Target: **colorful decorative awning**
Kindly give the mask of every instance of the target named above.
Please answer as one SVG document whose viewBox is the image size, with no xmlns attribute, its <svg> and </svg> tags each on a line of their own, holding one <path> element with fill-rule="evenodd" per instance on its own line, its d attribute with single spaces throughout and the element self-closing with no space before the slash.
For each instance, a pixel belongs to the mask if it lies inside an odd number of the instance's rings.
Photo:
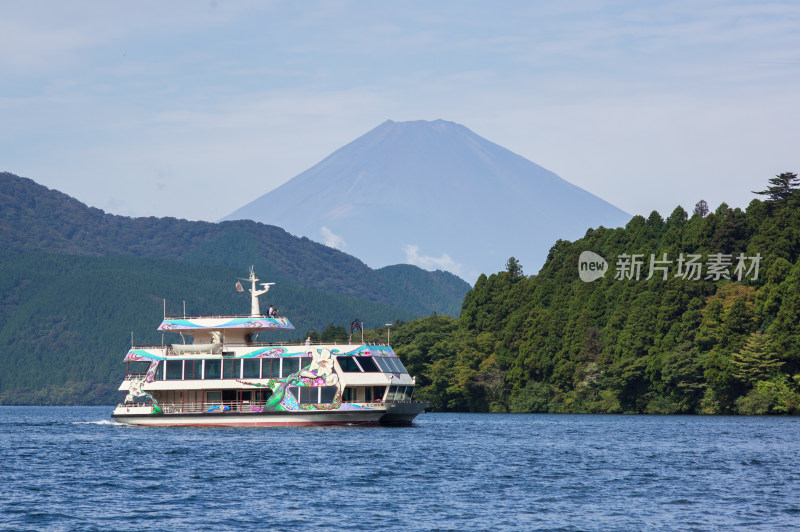
<svg viewBox="0 0 800 532">
<path fill-rule="evenodd" d="M 276 329 L 293 330 L 294 328 L 287 318 L 283 317 L 193 317 L 189 318 L 168 318 L 163 321 L 157 330 L 162 331 L 188 331 L 206 329 L 206 330 L 223 329 Z"/>
</svg>

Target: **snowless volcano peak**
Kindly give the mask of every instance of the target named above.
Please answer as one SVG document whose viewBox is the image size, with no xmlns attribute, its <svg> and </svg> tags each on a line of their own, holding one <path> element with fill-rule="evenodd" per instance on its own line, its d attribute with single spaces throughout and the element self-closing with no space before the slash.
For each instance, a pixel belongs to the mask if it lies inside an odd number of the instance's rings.
<svg viewBox="0 0 800 532">
<path fill-rule="evenodd" d="M 444 120 L 396 122 L 388 120 L 339 149 L 309 169 L 230 214 L 225 220 L 246 218 L 282 227 L 290 232 L 337 247 L 376 268 L 405 261 L 429 269 L 446 269 L 471 282 L 481 273 L 492 273 L 503 269 L 508 258 L 514 255 L 530 274 L 538 270 L 555 240 L 580 238 L 590 226 L 616 227 L 628 222 L 630 215 L 536 164 L 472 132 L 466 126 Z"/>
</svg>

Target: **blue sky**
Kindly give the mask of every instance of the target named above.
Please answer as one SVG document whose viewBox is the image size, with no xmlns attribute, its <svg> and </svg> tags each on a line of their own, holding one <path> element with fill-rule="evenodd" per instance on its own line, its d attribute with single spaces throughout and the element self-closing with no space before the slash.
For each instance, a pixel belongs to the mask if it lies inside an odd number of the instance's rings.
<svg viewBox="0 0 800 532">
<path fill-rule="evenodd" d="M 0 170 L 25 176 L 115 214 L 216 220 L 277 186 L 385 120 L 451 119 L 630 212 L 647 215 L 653 208 L 666 217 L 678 203 L 690 210 L 701 197 L 714 208 L 722 201 L 743 208 L 775 173 L 800 170 L 800 5 L 795 2 L 500 2 L 160 2 L 0 1 Z"/>
</svg>

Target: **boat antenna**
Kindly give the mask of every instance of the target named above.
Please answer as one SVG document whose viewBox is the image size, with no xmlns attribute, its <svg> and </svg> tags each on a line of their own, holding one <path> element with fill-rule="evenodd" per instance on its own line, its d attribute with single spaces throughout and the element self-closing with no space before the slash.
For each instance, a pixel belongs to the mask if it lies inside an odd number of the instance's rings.
<svg viewBox="0 0 800 532">
<path fill-rule="evenodd" d="M 258 298 L 261 295 L 266 294 L 275 283 L 274 282 L 268 283 L 260 283 L 264 288 L 260 290 L 256 290 L 256 283 L 260 280 L 255 275 L 253 266 L 251 265 L 248 279 L 238 278 L 239 280 L 250 281 L 251 287 L 249 290 L 251 294 L 251 317 L 259 317 L 261 316 Z"/>
</svg>

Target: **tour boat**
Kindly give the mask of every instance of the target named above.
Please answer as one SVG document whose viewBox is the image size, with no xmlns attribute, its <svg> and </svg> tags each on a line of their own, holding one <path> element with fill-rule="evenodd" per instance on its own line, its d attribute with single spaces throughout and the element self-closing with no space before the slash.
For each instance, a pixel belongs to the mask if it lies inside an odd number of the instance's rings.
<svg viewBox="0 0 800 532">
<path fill-rule="evenodd" d="M 180 334 L 184 341 L 188 335 L 194 342 L 131 347 L 124 359 L 127 371 L 119 390 L 126 393 L 125 400 L 114 409 L 112 417 L 120 423 L 153 426 L 255 426 L 408 424 L 427 407 L 428 403 L 412 400 L 415 382 L 389 345 L 363 343 L 353 344 L 353 326 L 348 344 L 314 344 L 309 340 L 295 344 L 257 342 L 257 333 L 295 329 L 286 317 L 260 311 L 259 296 L 266 294 L 274 283 L 260 283 L 263 288 L 257 289 L 257 279 L 251 267 L 249 277 L 251 300 L 251 314 L 243 316 L 165 316 L 158 330 Z M 236 289 L 242 291 L 241 283 L 237 282 Z"/>
</svg>

